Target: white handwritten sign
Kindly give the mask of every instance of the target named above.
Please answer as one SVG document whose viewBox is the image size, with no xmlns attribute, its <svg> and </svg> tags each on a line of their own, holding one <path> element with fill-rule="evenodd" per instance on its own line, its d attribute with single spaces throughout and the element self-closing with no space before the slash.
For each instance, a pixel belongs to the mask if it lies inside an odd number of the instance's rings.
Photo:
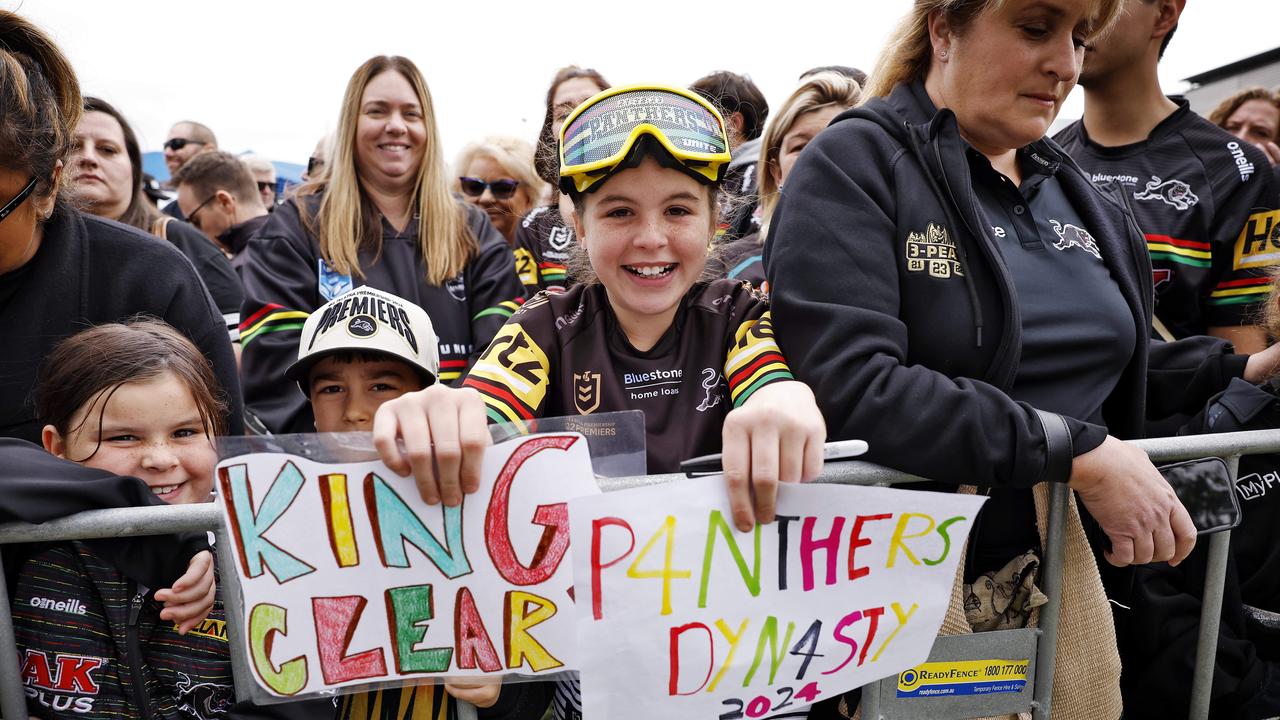
<svg viewBox="0 0 1280 720">
<path fill-rule="evenodd" d="M 321 464 L 293 455 L 268 453 L 240 456 L 223 461 L 217 468 L 219 500 L 237 560 L 245 607 L 245 640 L 254 676 L 265 689 L 278 697 L 391 680 L 521 673 L 536 674 L 576 668 L 570 565 L 563 561 L 570 545 L 566 498 L 597 493 L 585 440 L 574 433 L 517 438 L 489 449 L 485 455 L 481 488 L 456 508 L 422 503 L 412 478 L 400 478 L 379 462 Z"/>
<path fill-rule="evenodd" d="M 944 615 L 964 541 L 974 516 L 986 498 L 904 490 L 827 485 L 783 486 L 779 493 L 777 521 L 744 534 L 734 530 L 721 477 L 574 499 L 570 501 L 584 716 L 617 720 L 660 718 L 760 718 L 793 710 L 914 666 L 926 659 Z"/>
</svg>

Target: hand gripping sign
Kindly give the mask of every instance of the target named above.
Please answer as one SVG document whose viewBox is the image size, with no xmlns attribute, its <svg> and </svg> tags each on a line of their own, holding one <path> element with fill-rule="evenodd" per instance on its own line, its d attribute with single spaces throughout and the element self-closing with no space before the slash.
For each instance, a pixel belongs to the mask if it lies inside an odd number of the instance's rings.
<svg viewBox="0 0 1280 720">
<path fill-rule="evenodd" d="M 515 673 L 537 675 L 576 668 L 570 565 L 564 559 L 570 543 L 566 499 L 597 491 L 586 444 L 580 435 L 567 433 L 520 438 L 496 445 L 486 452 L 480 489 L 455 508 L 422 503 L 412 478 L 401 478 L 379 462 L 321 463 L 285 453 L 259 453 L 228 458 L 217 466 L 219 501 L 237 562 L 244 601 L 244 636 L 254 677 L 272 696 L 291 697 L 323 690 L 407 680 Z"/>
<path fill-rule="evenodd" d="M 570 502 L 584 717 L 623 720 L 647 718 L 760 718 L 790 711 L 917 665 L 927 658 L 946 609 L 967 533 L 985 497 L 829 484 L 780 487 L 777 521 L 744 534 L 734 529 L 722 478 L 717 477 L 575 499 Z"/>
</svg>

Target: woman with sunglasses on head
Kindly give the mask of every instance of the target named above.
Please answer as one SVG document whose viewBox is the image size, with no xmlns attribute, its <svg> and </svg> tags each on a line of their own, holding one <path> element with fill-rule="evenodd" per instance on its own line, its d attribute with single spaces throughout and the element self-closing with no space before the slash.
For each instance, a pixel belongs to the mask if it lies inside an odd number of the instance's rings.
<svg viewBox="0 0 1280 720">
<path fill-rule="evenodd" d="M 464 147 L 455 164 L 457 179 L 456 190 L 469 202 L 484 210 L 496 229 L 502 234 L 509 244 L 513 242 L 516 228 L 525 214 L 538 203 L 546 192 L 547 186 L 535 173 L 533 165 L 533 148 L 526 142 L 514 137 L 493 136 Z"/>
<path fill-rule="evenodd" d="M 944 634 L 1023 627 L 1029 622 L 1050 487 L 1068 499 L 1053 715 L 1112 720 L 1121 715 L 1120 662 L 1110 600 L 1126 604 L 1132 565 L 1185 559 L 1195 543 L 1195 528 L 1174 492 L 1142 451 L 1117 439 L 1142 436 L 1144 419 L 1194 410 L 1235 376 L 1263 377 L 1275 366 L 1276 350 L 1245 358 L 1211 337 L 1164 343 L 1150 341 L 1153 291 L 1150 259 L 1123 197 L 1105 195 L 1046 134 L 1078 77 L 1087 45 L 1122 13 L 1123 0 L 918 0 L 887 45 L 859 107 L 841 115 L 809 144 L 792 169 L 772 217 L 765 261 L 781 347 L 792 354 L 798 378 L 813 385 L 835 437 L 866 439 L 874 462 L 938 481 L 933 490 L 980 487 L 990 498 L 976 521 L 960 589 L 943 625 Z"/>
<path fill-rule="evenodd" d="M 231 339 L 238 351 L 238 331 L 240 306 L 243 301 L 243 289 L 230 263 L 226 249 L 217 247 L 195 227 L 187 223 L 199 223 L 195 214 L 185 222 L 161 213 L 146 194 L 143 182 L 141 152 L 134 131 L 120 112 L 104 100 L 87 96 L 84 105 L 84 112 L 75 131 L 75 146 L 68 166 L 75 200 L 86 212 L 138 228 L 173 244 L 192 262 L 221 313 Z"/>
<path fill-rule="evenodd" d="M 551 188 L 546 204 L 536 207 L 524 217 L 515 232 L 514 247 L 517 269 L 526 292 L 526 297 L 531 297 L 541 290 L 562 291 L 574 283 L 568 275 L 567 266 L 574 237 L 573 228 L 568 219 L 573 209 L 568 197 L 556 191 L 559 176 L 558 135 L 565 118 L 582 102 L 599 92 L 609 89 L 610 85 L 597 70 L 570 65 L 558 70 L 547 92 L 545 113 L 536 148 L 534 165 L 538 176 L 547 182 Z"/>
<path fill-rule="evenodd" d="M 377 56 L 360 65 L 348 83 L 325 172 L 276 208 L 259 235 L 251 240 L 243 274 L 246 296 L 241 325 L 246 405 L 271 432 L 305 432 L 314 429 L 305 397 L 281 377 L 296 357 L 300 329 L 307 314 L 357 286 L 365 285 L 393 293 L 427 310 L 440 339 L 441 381 L 459 381 L 474 355 L 481 351 L 517 306 L 522 293 L 509 247 L 481 209 L 453 198 L 429 92 L 419 69 L 405 57 Z"/>
<path fill-rule="evenodd" d="M 561 132 L 561 189 L 570 199 L 577 242 L 573 269 L 583 281 L 564 293 L 535 295 L 512 317 L 470 372 L 462 390 L 431 388 L 384 403 L 375 418 L 374 441 L 391 470 L 415 476 L 425 501 L 455 505 L 478 485 L 480 461 L 488 438 L 483 421 L 518 423 L 538 417 L 638 409 L 644 412 L 649 473 L 676 472 L 682 459 L 721 451 L 734 524 L 742 531 L 773 520 L 778 483 L 809 480 L 821 471 L 825 427 L 810 389 L 794 380 L 775 342 L 768 304 L 742 282 L 704 279 L 707 251 L 718 226 L 721 179 L 730 157 L 723 120 L 708 102 L 688 90 L 662 86 L 632 86 L 605 91 L 582 104 L 568 117 Z M 557 687 L 556 718 L 575 717 L 577 683 Z M 537 692 L 533 687 L 505 691 L 498 699 Z"/>
</svg>

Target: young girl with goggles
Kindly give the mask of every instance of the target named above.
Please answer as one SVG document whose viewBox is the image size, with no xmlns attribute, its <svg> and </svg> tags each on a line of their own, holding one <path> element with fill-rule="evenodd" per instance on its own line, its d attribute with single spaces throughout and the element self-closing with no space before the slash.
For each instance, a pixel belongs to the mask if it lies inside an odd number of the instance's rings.
<svg viewBox="0 0 1280 720">
<path fill-rule="evenodd" d="M 778 483 L 808 480 L 821 472 L 825 424 L 810 388 L 794 380 L 774 337 L 767 301 L 738 281 L 701 279 L 718 217 L 719 181 L 730 158 L 723 120 L 711 105 L 684 89 L 660 86 L 631 86 L 604 91 L 584 103 L 567 119 L 561 131 L 561 187 L 573 200 L 582 283 L 561 294 L 534 296 L 508 321 L 467 377 L 462 390 L 437 385 L 383 404 L 374 422 L 374 441 L 391 470 L 415 477 L 424 500 L 454 505 L 478 486 L 483 447 L 490 441 L 484 422 L 517 422 L 538 417 L 638 409 L 645 412 L 648 472 L 675 472 L 682 459 L 720 451 L 735 525 L 743 531 L 774 519 Z M 536 692 L 537 684 L 523 684 L 508 692 Z"/>
</svg>

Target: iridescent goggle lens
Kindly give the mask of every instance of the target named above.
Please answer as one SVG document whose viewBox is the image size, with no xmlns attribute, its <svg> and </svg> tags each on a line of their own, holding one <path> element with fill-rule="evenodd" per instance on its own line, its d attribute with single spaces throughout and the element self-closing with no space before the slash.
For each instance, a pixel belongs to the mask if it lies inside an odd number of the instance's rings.
<svg viewBox="0 0 1280 720">
<path fill-rule="evenodd" d="M 722 119 L 712 106 L 699 96 L 674 88 L 644 86 L 609 90 L 585 102 L 568 117 L 561 133 L 561 177 L 572 179 L 577 190 L 584 191 L 604 177 L 625 159 L 638 139 L 647 134 L 658 140 L 674 158 L 709 182 L 718 180 L 722 166 L 731 159 Z"/>
</svg>

